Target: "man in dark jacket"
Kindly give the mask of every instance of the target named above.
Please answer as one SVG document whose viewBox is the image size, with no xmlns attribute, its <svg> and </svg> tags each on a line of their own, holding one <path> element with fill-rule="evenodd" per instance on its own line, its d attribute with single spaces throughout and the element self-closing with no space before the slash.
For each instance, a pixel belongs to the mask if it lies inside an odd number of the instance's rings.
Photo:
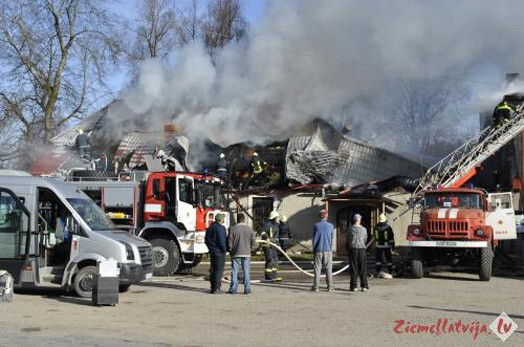
<svg viewBox="0 0 524 347">
<path fill-rule="evenodd" d="M 334 235 L 334 228 L 333 224 L 328 222 L 327 219 L 328 212 L 322 209 L 319 213 L 321 220 L 314 225 L 312 242 L 313 240 L 314 262 L 314 284 L 311 291 L 318 292 L 321 272 L 322 268 L 324 268 L 326 272 L 326 281 L 328 289 L 330 292 L 334 291 L 334 286 L 332 280 L 332 243 Z"/>
<path fill-rule="evenodd" d="M 89 157 L 90 146 L 89 139 L 88 135 L 83 132 L 85 131 L 81 128 L 80 127 L 77 131 L 77 135 L 75 139 L 75 146 L 81 158 L 85 158 Z"/>
<path fill-rule="evenodd" d="M 387 218 L 385 214 L 381 214 L 379 217 L 379 222 L 376 226 L 374 230 L 374 237 L 376 241 L 376 257 L 375 268 L 377 278 L 382 268 L 383 262 L 382 264 L 383 255 L 385 255 L 386 261 L 386 265 L 388 269 L 389 274 L 392 274 L 393 268 L 392 254 L 392 250 L 395 246 L 394 234 L 392 229 L 387 222 Z"/>
<path fill-rule="evenodd" d="M 361 215 L 355 214 L 353 218 L 354 224 L 349 230 L 347 240 L 347 244 L 349 253 L 350 273 L 351 277 L 350 282 L 350 291 L 357 291 L 357 279 L 360 278 L 361 288 L 362 291 L 366 291 L 369 289 L 367 277 L 366 255 L 367 241 L 367 229 L 361 225 Z"/>
<path fill-rule="evenodd" d="M 209 250 L 210 258 L 210 279 L 211 289 L 210 293 L 221 293 L 221 281 L 223 274 L 227 249 L 226 238 L 226 229 L 222 224 L 224 220 L 224 216 L 220 213 L 215 216 L 215 222 L 207 229 L 205 237 L 205 243 Z"/>
<path fill-rule="evenodd" d="M 243 276 L 244 294 L 248 294 L 251 292 L 250 283 L 250 267 L 251 251 L 255 246 L 256 242 L 256 238 L 254 230 L 246 224 L 244 214 L 238 213 L 237 220 L 238 224 L 232 227 L 231 227 L 228 239 L 228 248 L 230 252 L 232 262 L 231 281 L 230 288 L 228 293 L 233 294 L 237 294 L 239 268 L 242 267 Z"/>
</svg>

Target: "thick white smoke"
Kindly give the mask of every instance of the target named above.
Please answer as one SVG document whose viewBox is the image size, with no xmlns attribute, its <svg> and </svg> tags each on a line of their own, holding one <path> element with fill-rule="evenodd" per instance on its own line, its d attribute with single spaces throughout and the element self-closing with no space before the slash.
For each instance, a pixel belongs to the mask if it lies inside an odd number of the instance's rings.
<svg viewBox="0 0 524 347">
<path fill-rule="evenodd" d="M 497 89 L 507 71 L 524 71 L 524 48 L 522 44 L 524 0 L 493 1 L 487 0 L 445 0 L 433 1 L 411 0 L 394 1 L 388 0 L 275 0 L 270 2 L 259 24 L 252 28 L 246 40 L 232 43 L 223 49 L 213 62 L 200 43 L 190 44 L 180 51 L 174 69 L 168 69 L 155 60 L 144 64 L 138 85 L 123 95 L 126 111 L 112 110 L 118 117 L 134 117 L 151 116 L 151 126 L 158 127 L 168 119 L 183 127 L 192 142 L 199 139 L 209 138 L 224 146 L 243 141 L 259 142 L 286 137 L 295 128 L 318 116 L 347 117 L 353 102 L 364 99 L 372 105 L 388 98 L 386 85 L 394 85 L 395 81 L 419 81 L 452 78 L 469 83 L 475 95 L 489 95 Z M 388 128 L 388 122 L 361 111 L 364 122 L 378 122 L 384 130 Z M 382 118 L 386 112 L 377 112 Z"/>
</svg>

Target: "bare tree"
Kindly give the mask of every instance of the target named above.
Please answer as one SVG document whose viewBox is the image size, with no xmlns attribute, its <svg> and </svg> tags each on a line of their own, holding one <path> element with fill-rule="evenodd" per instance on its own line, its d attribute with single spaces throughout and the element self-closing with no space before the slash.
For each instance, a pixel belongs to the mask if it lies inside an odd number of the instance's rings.
<svg viewBox="0 0 524 347">
<path fill-rule="evenodd" d="M 202 35 L 202 27 L 203 19 L 200 13 L 200 4 L 199 0 L 191 0 L 189 4 L 186 8 L 182 10 L 178 10 L 177 17 L 178 19 L 176 29 L 179 42 L 182 45 L 201 39 Z"/>
<path fill-rule="evenodd" d="M 128 56 L 134 71 L 131 73 L 136 73 L 140 63 L 146 59 L 155 58 L 166 60 L 176 44 L 176 11 L 174 2 L 167 0 L 142 0 L 136 24 L 130 28 L 135 33 L 135 40 L 133 46 L 128 49 Z"/>
<path fill-rule="evenodd" d="M 87 110 L 99 104 L 108 91 L 104 82 L 106 75 L 116 63 L 119 50 L 119 42 L 114 28 L 116 19 L 110 15 L 101 0 L 13 0 L 4 2 L 0 7 L 0 57 L 2 78 L 0 82 L 0 110 L 2 119 L 18 129 L 23 140 L 34 143 L 40 141 L 47 143 L 54 137 L 58 130 L 72 120 L 81 118 Z"/>
<path fill-rule="evenodd" d="M 204 43 L 208 50 L 212 53 L 221 48 L 229 42 L 240 38 L 244 36 L 247 30 L 248 25 L 243 13 L 242 0 L 210 0 L 208 4 L 207 15 L 203 24 L 204 39 Z"/>
</svg>

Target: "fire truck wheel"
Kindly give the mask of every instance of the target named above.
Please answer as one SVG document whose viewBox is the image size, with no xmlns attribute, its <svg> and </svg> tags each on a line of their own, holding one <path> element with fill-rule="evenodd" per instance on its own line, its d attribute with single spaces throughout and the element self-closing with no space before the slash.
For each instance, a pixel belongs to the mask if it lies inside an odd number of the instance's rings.
<svg viewBox="0 0 524 347">
<path fill-rule="evenodd" d="M 154 269 L 153 271 L 155 276 L 168 276 L 174 274 L 178 270 L 180 262 L 180 255 L 179 250 L 176 244 L 171 240 L 160 238 L 149 240 L 152 246 L 154 262 Z"/>
<path fill-rule="evenodd" d="M 479 276 L 480 280 L 485 281 L 489 281 L 491 277 L 492 273 L 493 257 L 493 252 L 490 246 L 485 248 L 481 248 L 481 249 L 479 257 Z"/>
<path fill-rule="evenodd" d="M 90 298 L 92 294 L 93 282 L 95 277 L 97 273 L 97 270 L 95 266 L 85 266 L 75 275 L 74 282 L 74 288 L 77 295 L 84 298 Z"/>
<path fill-rule="evenodd" d="M 420 250 L 416 248 L 412 248 L 411 251 L 411 258 L 412 258 L 411 262 L 411 266 L 414 277 L 418 279 L 422 278 L 424 274 L 423 264 L 422 257 Z"/>
</svg>

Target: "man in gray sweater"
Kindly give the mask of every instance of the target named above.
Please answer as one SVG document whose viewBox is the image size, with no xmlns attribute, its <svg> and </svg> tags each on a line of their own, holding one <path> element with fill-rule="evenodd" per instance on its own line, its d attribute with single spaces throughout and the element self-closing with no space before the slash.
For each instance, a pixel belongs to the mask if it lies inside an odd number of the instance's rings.
<svg viewBox="0 0 524 347">
<path fill-rule="evenodd" d="M 254 247 L 256 242 L 256 236 L 254 230 L 245 223 L 245 215 L 239 212 L 237 219 L 238 224 L 231 228 L 228 238 L 228 247 L 231 257 L 232 262 L 231 283 L 230 288 L 228 293 L 233 294 L 237 294 L 239 268 L 242 267 L 243 274 L 244 294 L 248 294 L 251 292 L 250 283 L 250 267 L 251 251 Z"/>
<path fill-rule="evenodd" d="M 350 273 L 351 278 L 350 281 L 350 291 L 357 291 L 357 280 L 360 276 L 361 291 L 366 291 L 369 289 L 367 277 L 366 254 L 367 232 L 366 228 L 361 225 L 361 215 L 355 214 L 353 218 L 354 224 L 349 230 L 347 237 L 347 245 L 349 253 Z"/>
</svg>

